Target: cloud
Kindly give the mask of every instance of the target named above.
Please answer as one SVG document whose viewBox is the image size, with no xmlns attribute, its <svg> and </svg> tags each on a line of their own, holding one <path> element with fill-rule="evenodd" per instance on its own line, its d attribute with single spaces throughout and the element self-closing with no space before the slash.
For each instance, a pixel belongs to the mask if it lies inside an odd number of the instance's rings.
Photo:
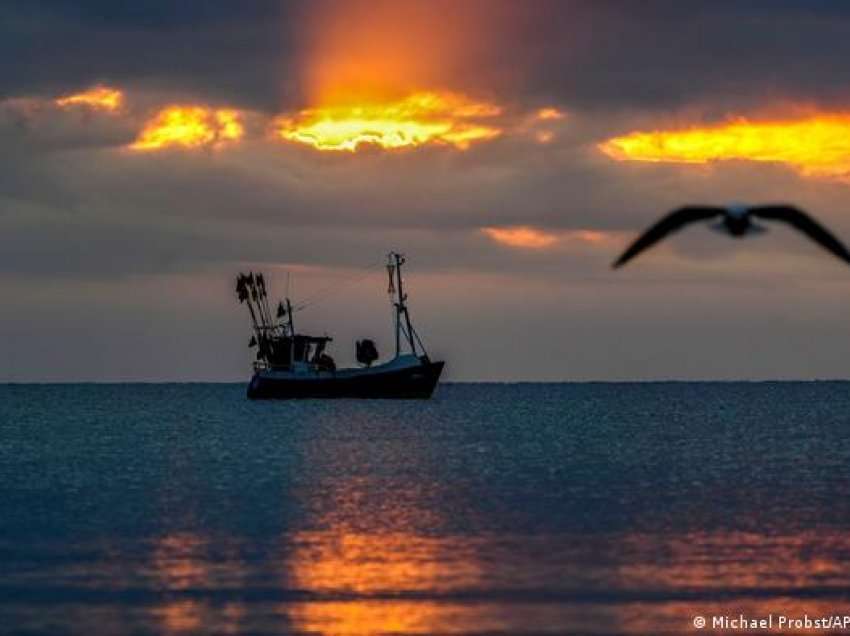
<svg viewBox="0 0 850 636">
<path fill-rule="evenodd" d="M 443 92 L 423 91 L 395 101 L 366 102 L 358 101 L 325 105 L 304 110 L 293 117 L 283 116 L 276 119 L 273 125 L 275 138 L 307 144 L 319 150 L 354 151 L 366 144 L 388 149 L 420 146 L 426 144 L 441 144 L 463 149 L 476 142 L 491 140 L 499 136 L 503 131 L 493 125 L 493 118 L 502 113 L 498 106 L 484 102 L 476 102 L 461 94 Z"/>
<path fill-rule="evenodd" d="M 598 147 L 615 160 L 626 161 L 667 162 L 689 164 L 704 164 L 711 161 L 738 160 L 787 164 L 804 176 L 847 180 L 850 176 L 850 142 L 845 142 L 850 136 L 850 113 L 816 112 L 795 117 L 780 119 L 750 119 L 739 117 L 727 122 L 676 130 L 637 131 L 607 140 Z"/>
<path fill-rule="evenodd" d="M 63 106 L 57 103 L 56 99 L 27 96 L 19 96 L 0 101 L 0 138 L 4 143 L 4 148 L 15 149 L 18 153 L 18 159 L 26 161 L 27 156 L 39 153 L 75 148 L 92 148 L 120 145 L 130 138 L 137 125 L 132 118 L 126 117 L 112 109 L 94 108 L 89 105 L 77 103 Z"/>
<path fill-rule="evenodd" d="M 515 226 L 513 227 L 486 227 L 481 229 L 483 233 L 498 243 L 517 248 L 530 249 L 545 249 L 551 247 L 558 241 L 558 236 L 552 233 L 526 226 Z"/>
<path fill-rule="evenodd" d="M 539 250 L 546 250 L 569 243 L 575 242 L 598 246 L 608 243 L 608 248 L 614 237 L 611 233 L 589 230 L 570 230 L 557 232 L 528 226 L 508 226 L 506 227 L 485 227 L 480 229 L 484 234 L 495 242 L 511 248 Z"/>
<path fill-rule="evenodd" d="M 121 90 L 105 86 L 99 85 L 94 87 L 78 92 L 61 96 L 55 99 L 53 103 L 62 108 L 76 108 L 81 107 L 110 112 L 114 112 L 119 110 L 123 104 L 124 96 Z"/>
<path fill-rule="evenodd" d="M 150 0 L 129 5 L 103 1 L 84 3 L 57 1 L 7 5 L 0 9 L 0 97 L 21 94 L 60 94 L 94 82 L 119 80 L 131 87 L 189 92 L 202 102 L 239 102 L 249 109 L 277 112 L 303 108 L 341 90 L 351 92 L 353 83 L 368 92 L 390 90 L 408 94 L 427 87 L 481 92 L 498 101 L 545 105 L 557 103 L 581 110 L 677 109 L 697 103 L 716 115 L 762 103 L 767 99 L 804 97 L 829 106 L 849 101 L 850 89 L 834 79 L 846 74 L 850 58 L 850 10 L 840 2 L 719 3 L 696 1 L 686 7 L 658 1 L 642 3 L 639 9 L 621 2 L 538 2 L 532 11 L 518 3 L 474 0 L 462 3 L 439 1 L 383 2 L 284 2 L 260 0 L 233 3 L 216 0 L 193 5 Z"/>
<path fill-rule="evenodd" d="M 238 141 L 244 136 L 244 127 L 241 113 L 232 109 L 217 109 L 196 105 L 172 105 L 162 109 L 148 121 L 138 135 L 136 140 L 129 146 L 132 150 L 145 151 L 152 151 L 174 146 L 186 148 L 213 147 L 218 148 Z"/>
<path fill-rule="evenodd" d="M 780 99 L 808 99 L 828 106 L 850 102 L 850 90 L 835 79 L 846 73 L 850 48 L 850 10 L 839 2 L 737 3 L 694 2 L 683 5 L 652 1 L 638 7 L 616 2 L 571 2 L 543 8 L 519 22 L 517 39 L 523 42 L 522 66 L 526 74 L 523 88 L 525 95 L 542 95 L 581 110 L 675 110 L 699 104 L 708 115 L 721 116 L 730 110 L 750 109 Z"/>
<path fill-rule="evenodd" d="M 291 65 L 293 40 L 291 30 L 298 27 L 288 16 L 301 10 L 273 0 L 251 0 L 235 3 L 213 0 L 194 5 L 148 0 L 126 4 L 102 1 L 81 3 L 52 0 L 45 2 L 0 6 L 0 99 L 21 94 L 51 96 L 68 93 L 94 83 L 120 81 L 124 87 L 191 94 L 201 102 L 227 102 L 236 99 L 254 109 L 274 109 L 299 93 Z"/>
<path fill-rule="evenodd" d="M 121 89 L 99 85 L 53 98 L 21 96 L 0 100 L 0 116 L 6 116 L 30 132 L 42 134 L 63 120 L 62 112 L 73 114 L 78 122 L 89 124 L 100 111 L 112 115 L 126 126 L 138 128 L 134 142 L 125 145 L 133 151 L 157 151 L 175 147 L 185 149 L 223 148 L 244 140 L 249 122 L 251 138 L 273 142 L 293 142 L 307 145 L 319 151 L 357 151 L 366 148 L 390 150 L 416 148 L 426 145 L 465 150 L 473 144 L 496 139 L 503 135 L 529 136 L 540 143 L 551 143 L 564 114 L 552 106 L 529 113 L 513 110 L 508 114 L 497 104 L 473 99 L 460 93 L 445 91 L 421 91 L 393 101 L 351 102 L 332 103 L 274 116 L 237 107 L 191 102 L 172 103 L 165 95 L 135 90 L 129 99 Z M 96 144 L 97 129 L 89 128 L 92 137 L 80 145 Z M 79 126 L 77 131 L 82 137 L 85 127 Z"/>
</svg>

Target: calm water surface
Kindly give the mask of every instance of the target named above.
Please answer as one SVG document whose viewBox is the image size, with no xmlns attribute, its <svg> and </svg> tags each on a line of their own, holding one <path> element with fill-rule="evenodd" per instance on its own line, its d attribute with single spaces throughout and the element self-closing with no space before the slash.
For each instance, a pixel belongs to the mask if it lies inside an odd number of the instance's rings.
<svg viewBox="0 0 850 636">
<path fill-rule="evenodd" d="M 850 614 L 850 383 L 661 383 L 657 384 L 443 385 L 431 402 L 320 401 L 251 403 L 240 385 L 128 385 L 0 386 L 0 632 L 20 634 L 310 634 L 553 633 L 624 634 L 691 633 L 694 615 Z"/>
</svg>

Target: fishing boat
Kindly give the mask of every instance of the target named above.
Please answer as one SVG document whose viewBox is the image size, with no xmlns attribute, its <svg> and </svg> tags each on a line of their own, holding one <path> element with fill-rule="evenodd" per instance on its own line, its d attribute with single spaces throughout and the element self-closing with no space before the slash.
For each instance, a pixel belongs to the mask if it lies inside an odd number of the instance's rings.
<svg viewBox="0 0 850 636">
<path fill-rule="evenodd" d="M 293 315 L 297 310 L 288 297 L 279 302 L 273 318 L 264 276 L 260 273 L 239 274 L 235 290 L 239 301 L 248 307 L 254 332 L 248 346 L 257 348 L 254 372 L 247 390 L 248 399 L 345 398 L 427 399 L 431 397 L 444 367 L 444 362 L 430 359 L 411 321 L 401 270 L 405 262 L 404 255 L 392 252 L 388 256 L 386 266 L 389 277 L 389 294 L 394 311 L 395 357 L 379 364 L 379 355 L 374 341 L 367 339 L 357 341 L 355 349 L 358 367 L 338 368 L 327 349 L 333 339 L 327 335 L 315 336 L 297 333 Z"/>
</svg>

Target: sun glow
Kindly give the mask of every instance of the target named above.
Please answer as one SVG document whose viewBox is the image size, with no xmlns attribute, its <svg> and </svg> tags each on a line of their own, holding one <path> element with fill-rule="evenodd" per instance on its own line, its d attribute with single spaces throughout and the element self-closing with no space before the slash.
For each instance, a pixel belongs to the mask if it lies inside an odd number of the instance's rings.
<svg viewBox="0 0 850 636">
<path fill-rule="evenodd" d="M 64 108 L 80 106 L 101 110 L 114 111 L 120 109 L 123 103 L 123 94 L 120 90 L 104 86 L 96 86 L 88 90 L 78 93 L 62 96 L 54 100 L 55 104 L 60 107 Z"/>
<path fill-rule="evenodd" d="M 146 125 L 130 148 L 135 150 L 146 151 L 158 150 L 171 146 L 187 148 L 212 147 L 219 147 L 227 143 L 240 140 L 245 132 L 239 111 L 228 109 L 213 109 L 202 106 L 169 106 L 158 112 Z"/>
<path fill-rule="evenodd" d="M 608 140 L 598 146 L 601 151 L 616 160 L 627 161 L 693 163 L 700 164 L 721 160 L 741 160 L 785 163 L 805 176 L 850 180 L 850 113 L 829 113 L 810 115 L 795 119 L 756 121 L 740 118 L 723 124 L 677 130 L 638 131 Z"/>
<path fill-rule="evenodd" d="M 499 107 L 490 103 L 474 101 L 460 94 L 445 92 L 419 92 L 400 100 L 364 102 L 349 104 L 344 103 L 307 109 L 292 117 L 282 116 L 274 121 L 274 133 L 277 138 L 309 145 L 319 150 L 340 151 L 356 151 L 361 145 L 372 145 L 387 149 L 437 144 L 449 145 L 459 149 L 467 149 L 472 143 L 493 139 L 503 131 L 490 122 L 502 112 Z"/>
</svg>

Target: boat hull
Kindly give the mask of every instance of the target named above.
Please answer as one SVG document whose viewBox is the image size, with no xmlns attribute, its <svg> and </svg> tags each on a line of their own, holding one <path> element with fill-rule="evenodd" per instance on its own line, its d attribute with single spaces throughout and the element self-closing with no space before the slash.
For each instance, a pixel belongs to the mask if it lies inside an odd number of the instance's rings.
<svg viewBox="0 0 850 636">
<path fill-rule="evenodd" d="M 444 367 L 444 362 L 421 359 L 417 363 L 401 366 L 389 364 L 373 368 L 345 370 L 318 374 L 306 374 L 302 376 L 266 370 L 256 372 L 248 387 L 247 395 L 249 399 L 357 398 L 376 399 L 426 399 L 431 397 Z"/>
</svg>

